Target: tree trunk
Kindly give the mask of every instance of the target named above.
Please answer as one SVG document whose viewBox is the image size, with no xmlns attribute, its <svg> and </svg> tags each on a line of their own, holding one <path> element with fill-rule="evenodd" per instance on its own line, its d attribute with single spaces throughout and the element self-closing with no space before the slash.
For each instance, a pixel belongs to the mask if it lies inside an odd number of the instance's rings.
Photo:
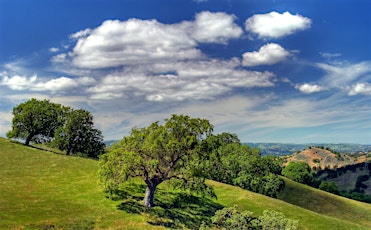
<svg viewBox="0 0 371 230">
<path fill-rule="evenodd" d="M 143 202 L 144 206 L 147 207 L 153 207 L 154 205 L 154 196 L 157 185 L 158 184 L 148 183 L 147 182 L 147 186 L 144 199 Z"/>
<path fill-rule="evenodd" d="M 26 146 L 27 144 L 27 147 L 30 143 L 30 142 L 32 139 L 34 135 L 33 134 L 29 134 L 31 135 L 27 136 L 25 143 Z"/>
</svg>

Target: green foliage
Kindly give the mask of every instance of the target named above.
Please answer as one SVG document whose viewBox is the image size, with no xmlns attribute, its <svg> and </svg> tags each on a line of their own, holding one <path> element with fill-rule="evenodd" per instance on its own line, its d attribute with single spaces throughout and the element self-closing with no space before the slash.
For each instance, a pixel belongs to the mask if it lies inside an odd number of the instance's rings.
<svg viewBox="0 0 371 230">
<path fill-rule="evenodd" d="M 72 110 L 68 113 L 66 121 L 64 125 L 59 127 L 56 131 L 55 138 L 53 141 L 53 145 L 58 147 L 58 148 L 67 152 L 67 155 L 80 153 L 88 157 L 96 158 L 104 152 L 105 145 L 103 142 L 103 137 L 101 131 L 93 127 L 93 117 L 91 113 L 85 110 L 79 109 L 81 110 Z"/>
<path fill-rule="evenodd" d="M 56 129 L 64 123 L 66 112 L 69 109 L 60 105 L 52 103 L 48 100 L 38 100 L 33 98 L 13 108 L 13 112 L 12 129 L 7 134 L 7 138 L 17 138 L 24 139 L 27 146 L 31 141 L 36 139 L 40 141 L 50 141 L 54 136 Z"/>
<path fill-rule="evenodd" d="M 346 191 L 342 191 L 341 190 L 340 195 L 348 198 L 351 199 L 371 204 L 371 195 L 368 195 L 362 192 L 360 192 L 355 189 L 347 192 Z"/>
<path fill-rule="evenodd" d="M 287 219 L 282 213 L 272 210 L 265 210 L 262 216 L 259 216 L 258 221 L 259 219 L 259 224 L 263 230 L 296 230 L 298 227 L 298 221 L 296 220 Z"/>
<path fill-rule="evenodd" d="M 279 191 L 283 188 L 284 184 L 282 180 L 277 176 L 281 171 L 281 161 L 276 158 L 271 156 L 267 157 L 261 157 L 258 149 L 243 145 L 239 141 L 236 135 L 225 133 L 217 135 L 213 135 L 206 139 L 203 146 L 203 151 L 210 152 L 209 157 L 204 163 L 204 168 L 208 173 L 210 179 L 234 185 L 269 196 L 275 197 Z"/>
<path fill-rule="evenodd" d="M 17 138 L 24 139 L 26 145 L 29 145 L 31 141 L 38 143 L 46 143 L 61 150 L 66 150 L 67 155 L 74 154 L 81 154 L 88 157 L 96 157 L 104 152 L 104 148 L 103 137 L 101 131 L 93 128 L 93 117 L 88 111 L 82 110 L 72 110 L 71 108 L 63 106 L 59 104 L 52 103 L 48 100 L 38 100 L 33 98 L 13 108 L 13 116 L 12 130 L 7 133 L 7 138 Z"/>
<path fill-rule="evenodd" d="M 212 227 L 219 229 L 237 229 L 246 230 L 250 229 L 275 230 L 296 230 L 298 227 L 298 221 L 289 219 L 286 218 L 283 213 L 272 210 L 264 210 L 262 215 L 257 218 L 253 217 L 253 213 L 249 211 L 239 211 L 237 205 L 232 207 L 227 207 L 217 211 L 212 218 Z M 207 229 L 204 224 L 199 229 Z"/>
<path fill-rule="evenodd" d="M 213 127 L 207 120 L 180 115 L 174 115 L 169 119 L 165 119 L 165 124 L 161 125 L 157 122 L 152 123 L 150 126 L 138 129 L 136 128 L 132 129 L 131 134 L 113 146 L 108 153 L 103 155 L 100 159 L 100 171 L 99 169 L 100 180 L 104 186 L 106 191 L 113 193 L 117 191 L 122 183 L 132 178 L 139 177 L 143 179 L 147 186 L 146 193 L 144 200 L 144 205 L 148 207 L 152 207 L 156 187 L 164 181 L 169 180 L 173 185 L 186 190 L 214 195 L 212 189 L 205 185 L 204 172 L 200 167 L 201 159 L 205 158 L 204 153 L 199 148 L 204 138 L 211 134 Z"/>
<path fill-rule="evenodd" d="M 313 177 L 310 166 L 305 162 L 290 162 L 282 171 L 282 175 L 294 181 L 305 184 L 310 185 L 313 181 Z"/>
<path fill-rule="evenodd" d="M 336 183 L 332 182 L 324 181 L 319 185 L 319 189 L 335 194 L 339 195 L 339 189 Z"/>
<path fill-rule="evenodd" d="M 254 218 L 252 216 L 253 213 L 248 211 L 239 211 L 237 206 L 232 206 L 234 207 L 227 207 L 220 210 L 216 211 L 214 216 L 212 218 L 212 225 L 218 229 L 251 229 L 253 225 L 252 222 Z"/>
</svg>

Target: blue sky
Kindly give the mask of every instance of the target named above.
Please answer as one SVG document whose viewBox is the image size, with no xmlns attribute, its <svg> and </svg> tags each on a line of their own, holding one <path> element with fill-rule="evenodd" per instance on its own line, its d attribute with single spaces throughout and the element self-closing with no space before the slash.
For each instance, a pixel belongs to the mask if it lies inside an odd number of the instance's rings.
<svg viewBox="0 0 371 230">
<path fill-rule="evenodd" d="M 0 136 L 4 136 L 11 126 L 13 107 L 31 98 L 46 99 L 76 108 L 83 108 L 93 113 L 97 128 L 101 129 L 106 139 L 119 139 L 128 134 L 132 127 L 143 127 L 155 121 L 162 120 L 175 113 L 208 119 L 215 126 L 214 131 L 236 133 L 243 142 L 334 143 L 352 143 L 371 144 L 371 2 L 367 0 L 304 0 L 300 1 L 260 0 L 150 0 L 53 0 L 0 0 Z"/>
</svg>

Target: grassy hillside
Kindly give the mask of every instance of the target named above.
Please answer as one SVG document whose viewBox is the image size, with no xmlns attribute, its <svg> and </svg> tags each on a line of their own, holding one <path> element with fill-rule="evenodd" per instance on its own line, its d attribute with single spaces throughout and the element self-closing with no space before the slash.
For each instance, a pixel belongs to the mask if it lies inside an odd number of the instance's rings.
<svg viewBox="0 0 371 230">
<path fill-rule="evenodd" d="M 283 212 L 289 218 L 299 220 L 300 229 L 371 229 L 371 205 L 358 202 L 338 197 L 288 181 L 286 189 L 282 192 L 280 198 L 285 201 L 270 198 L 228 185 L 210 181 L 215 188 L 218 199 L 210 199 L 193 196 L 169 190 L 165 183 L 157 190 L 155 203 L 159 206 L 147 211 L 143 209 L 140 203 L 144 193 L 144 186 L 140 184 L 133 184 L 127 191 L 120 200 L 113 201 L 106 198 L 97 182 L 97 161 L 55 154 L 28 147 L 0 138 L 0 179 L 0 229 L 161 229 L 166 227 L 195 229 L 203 221 L 209 219 L 217 209 L 237 204 L 240 208 L 249 210 L 260 216 L 265 209 L 271 209 Z"/>
<path fill-rule="evenodd" d="M 97 183 L 96 175 L 97 167 L 97 161 L 55 154 L 16 144 L 0 138 L 0 176 L 1 180 L 0 187 L 0 229 L 20 229 L 24 227 L 28 229 L 48 229 L 54 227 L 64 229 L 88 229 L 92 227 L 105 228 L 112 227 L 118 229 L 122 228 L 131 229 L 151 229 L 144 216 L 131 214 L 118 210 L 116 206 L 121 203 L 106 199 Z"/>
<path fill-rule="evenodd" d="M 285 178 L 283 178 L 285 181 L 285 187 L 283 191 L 279 194 L 278 198 L 281 200 L 317 213 L 329 216 L 340 219 L 346 221 L 360 224 L 369 227 L 371 230 L 371 205 L 366 203 L 359 202 L 329 193 L 301 184 L 297 183 Z"/>
</svg>

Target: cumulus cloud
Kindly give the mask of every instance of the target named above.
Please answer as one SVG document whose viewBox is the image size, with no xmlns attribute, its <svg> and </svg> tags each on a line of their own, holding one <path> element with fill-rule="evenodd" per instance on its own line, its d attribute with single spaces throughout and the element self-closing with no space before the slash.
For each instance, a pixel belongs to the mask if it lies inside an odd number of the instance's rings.
<svg viewBox="0 0 371 230">
<path fill-rule="evenodd" d="M 37 77 L 36 75 L 29 77 L 24 76 L 16 75 L 10 77 L 6 75 L 2 77 L 0 84 L 3 85 L 8 86 L 10 89 L 15 90 L 25 90 L 29 88 L 31 86 L 29 85 L 33 85 L 36 83 Z"/>
<path fill-rule="evenodd" d="M 53 92 L 75 88 L 81 86 L 87 86 L 95 83 L 96 82 L 93 78 L 87 77 L 73 78 L 75 79 L 64 77 L 56 78 L 42 81 L 38 80 L 38 76 L 35 74 L 30 77 L 17 75 L 11 76 L 6 75 L 2 77 L 1 82 L 0 80 L 0 85 L 4 85 L 8 87 L 13 90 L 17 90 L 19 91 L 23 90 L 38 91 L 51 91 Z"/>
<path fill-rule="evenodd" d="M 86 29 L 71 35 L 70 38 L 77 41 L 73 51 L 67 55 L 60 54 L 52 58 L 52 61 L 57 62 L 64 61 L 68 57 L 72 60 L 72 64 L 76 67 L 94 69 L 114 67 L 137 64 L 143 64 L 153 62 L 163 62 L 198 59 L 203 56 L 202 52 L 197 48 L 198 43 L 226 43 L 229 39 L 241 37 L 242 33 L 242 29 L 234 22 L 235 16 L 224 13 L 214 13 L 206 11 L 197 14 L 194 21 L 185 21 L 175 24 L 164 24 L 154 20 L 129 19 L 125 21 L 113 20 L 108 20 L 102 23 L 99 27 L 92 29 Z"/>
<path fill-rule="evenodd" d="M 294 87 L 303 93 L 308 94 L 310 94 L 323 91 L 325 90 L 325 88 L 319 85 L 315 84 L 303 83 L 305 84 L 298 84 Z"/>
<path fill-rule="evenodd" d="M 267 65 L 272 65 L 284 60 L 291 54 L 279 45 L 274 43 L 270 43 L 263 46 L 257 51 L 251 52 L 247 52 L 243 54 L 243 62 L 242 62 L 244 66 L 248 66 Z"/>
<path fill-rule="evenodd" d="M 231 39 L 242 37 L 243 30 L 235 23 L 236 17 L 226 13 L 205 11 L 196 14 L 194 20 L 171 24 L 164 24 L 154 20 L 129 19 L 125 21 L 113 20 L 107 20 L 97 27 L 80 31 L 69 37 L 77 42 L 72 51 L 54 56 L 51 60 L 56 64 L 71 64 L 75 68 L 89 70 L 96 73 L 100 70 L 99 82 L 90 86 L 86 90 L 92 100 L 102 100 L 131 99 L 135 97 L 139 97 L 147 101 L 165 101 L 210 100 L 238 88 L 265 87 L 274 87 L 274 74 L 270 72 L 264 72 L 248 71 L 241 68 L 241 59 L 233 58 L 229 60 L 210 59 L 203 53 L 199 47 L 201 43 L 215 43 L 224 45 Z M 62 81 L 67 85 L 67 79 L 57 79 Z M 49 83 L 55 85 L 56 80 Z"/>
<path fill-rule="evenodd" d="M 298 14 L 293 15 L 287 11 L 281 14 L 277 12 L 272 12 L 265 14 L 256 14 L 249 18 L 245 22 L 245 27 L 247 31 L 258 34 L 259 38 L 277 38 L 289 35 L 294 33 L 300 30 L 304 30 L 310 27 L 311 23 L 311 19 L 305 17 Z"/>
<path fill-rule="evenodd" d="M 360 82 L 362 83 L 357 83 L 351 86 L 348 92 L 348 95 L 353 96 L 358 94 L 371 95 L 371 84 L 370 84 L 366 82 Z"/>
<path fill-rule="evenodd" d="M 241 36 L 243 32 L 241 28 L 236 24 L 234 23 L 235 17 L 234 15 L 230 15 L 225 13 L 217 12 L 219 13 L 213 13 L 206 11 L 207 12 L 202 12 L 196 15 L 196 19 L 193 23 L 193 31 L 191 31 L 191 35 L 195 40 L 199 42 L 214 43 L 226 43 L 229 39 L 233 38 L 237 38 Z"/>
<path fill-rule="evenodd" d="M 193 59 L 201 56 L 201 52 L 195 48 L 196 44 L 194 40 L 190 39 L 181 26 L 166 25 L 162 24 L 155 20 L 149 20 L 131 19 L 127 21 L 110 20 L 106 21 L 100 26 L 91 31 L 90 35 L 78 39 L 77 43 L 73 50 L 72 57 L 73 64 L 78 67 L 95 69 L 100 68 L 115 67 L 130 64 L 134 64 L 145 63 L 155 61 L 163 61 Z"/>
</svg>

